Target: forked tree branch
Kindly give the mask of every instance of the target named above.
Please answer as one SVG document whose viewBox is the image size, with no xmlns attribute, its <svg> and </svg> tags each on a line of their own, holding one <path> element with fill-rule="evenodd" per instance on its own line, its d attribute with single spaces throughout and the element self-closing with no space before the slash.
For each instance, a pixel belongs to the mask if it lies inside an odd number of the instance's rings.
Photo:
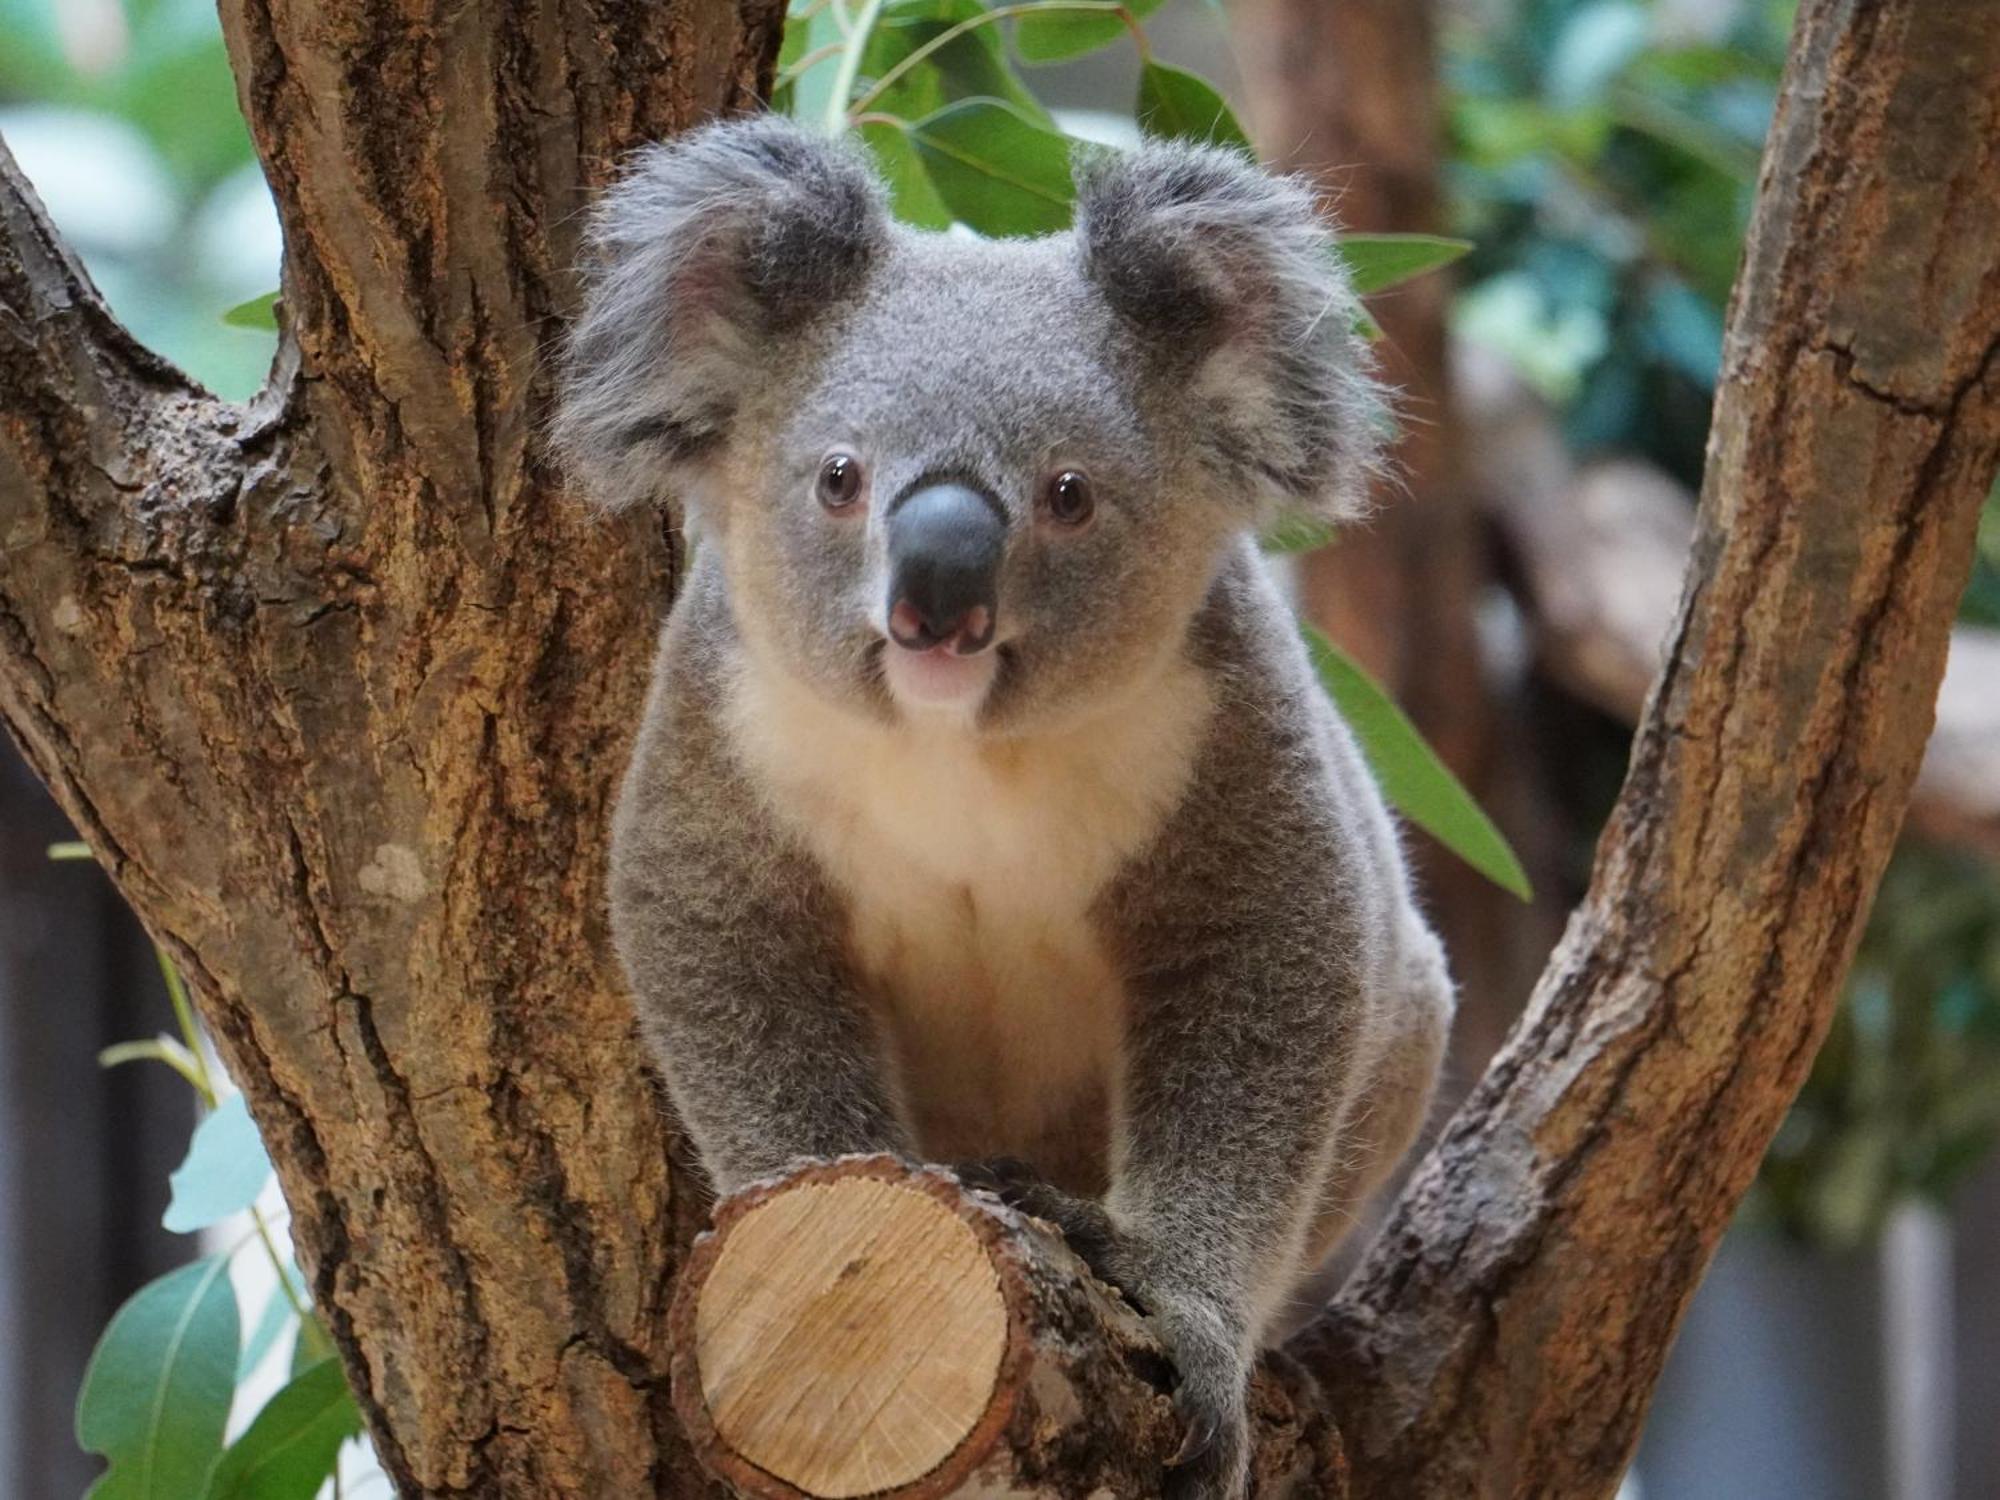
<svg viewBox="0 0 2000 1500">
<path fill-rule="evenodd" d="M 250 123 L 281 206 L 296 360 L 247 414 L 194 395 L 112 327 L 17 189 L 0 204 L 0 710 L 154 931 L 182 961 L 279 1165 L 302 1259 L 392 1480 L 404 1495 L 714 1496 L 668 1397 L 670 1283 L 706 1206 L 643 1077 L 600 919 L 603 829 L 671 567 L 658 535 L 586 524 L 547 472 L 536 436 L 578 207 L 622 148 L 750 100 L 777 40 L 773 0 L 550 0 L 385 7 L 362 0 L 228 0 L 224 17 Z M 1266 1494 L 1328 1495 L 1341 1465 L 1325 1418 L 1339 1418 L 1360 1496 L 1610 1492 L 1678 1316 L 1817 1043 L 1916 771 L 1978 504 L 2000 450 L 2000 0 L 1804 0 L 1729 338 L 1707 486 L 1684 606 L 1593 886 L 1516 1037 L 1434 1154 L 1330 1319 L 1264 1378 L 1257 1413 Z M 987 1237 L 1037 1266 L 1009 1328 L 1073 1335 L 1042 1355 L 1103 1373 L 1106 1401 L 1062 1403 L 1063 1366 L 1020 1375 L 1055 1427 L 989 1424 L 978 1460 L 1056 1495 L 1087 1467 L 1123 1500 L 1155 1493 L 1165 1370 L 1144 1336 L 1028 1225 Z M 698 1370 L 682 1409 L 715 1416 Z"/>
</svg>

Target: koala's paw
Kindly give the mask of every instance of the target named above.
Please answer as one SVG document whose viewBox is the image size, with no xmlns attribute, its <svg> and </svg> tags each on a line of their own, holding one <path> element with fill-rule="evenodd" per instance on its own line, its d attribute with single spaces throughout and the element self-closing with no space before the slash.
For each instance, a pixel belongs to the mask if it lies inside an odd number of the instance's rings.
<svg viewBox="0 0 2000 1500">
<path fill-rule="evenodd" d="M 1250 1449 L 1246 1408 L 1247 1368 L 1233 1345 L 1216 1334 L 1211 1310 L 1163 1296 L 1153 1320 L 1181 1376 L 1172 1400 L 1184 1434 L 1179 1448 L 1169 1461 L 1163 1491 L 1164 1500 L 1241 1500 L 1245 1493 Z"/>
<path fill-rule="evenodd" d="M 1101 1203 L 1065 1192 L 1040 1178 L 1028 1164 L 1013 1158 L 993 1158 L 955 1165 L 954 1172 L 967 1187 L 992 1194 L 1017 1210 L 1057 1226 L 1071 1250 L 1079 1256 L 1100 1280 L 1131 1296 L 1133 1290 L 1122 1273 L 1116 1235 L 1109 1217 Z"/>
</svg>

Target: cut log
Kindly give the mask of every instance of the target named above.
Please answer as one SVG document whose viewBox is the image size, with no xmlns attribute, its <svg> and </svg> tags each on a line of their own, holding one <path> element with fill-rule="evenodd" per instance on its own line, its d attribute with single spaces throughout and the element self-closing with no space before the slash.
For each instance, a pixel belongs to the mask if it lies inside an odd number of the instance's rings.
<svg viewBox="0 0 2000 1500">
<path fill-rule="evenodd" d="M 702 1462 L 741 1495 L 820 1500 L 869 1495 L 909 1500 L 947 1495 L 1156 1497 L 1180 1435 L 1170 1400 L 1173 1366 L 1134 1309 L 1090 1275 L 1048 1227 L 963 1188 L 948 1173 L 875 1156 L 823 1163 L 743 1191 L 718 1208 L 714 1230 L 698 1241 L 679 1286 L 673 1314 L 675 1405 Z M 1252 1397 L 1259 1421 L 1258 1494 L 1332 1500 L 1346 1492 L 1338 1442 L 1302 1372 L 1284 1360 L 1259 1376 Z"/>
</svg>

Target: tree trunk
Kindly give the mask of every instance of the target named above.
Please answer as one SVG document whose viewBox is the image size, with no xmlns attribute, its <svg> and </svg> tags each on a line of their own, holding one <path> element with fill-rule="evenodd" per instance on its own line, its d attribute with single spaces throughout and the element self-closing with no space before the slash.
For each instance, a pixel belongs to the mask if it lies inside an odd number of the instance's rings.
<svg viewBox="0 0 2000 1500">
<path fill-rule="evenodd" d="M 8 162 L 0 183 L 0 713 L 159 940 L 180 960 L 279 1165 L 299 1250 L 388 1472 L 402 1495 L 711 1495 L 669 1399 L 668 1290 L 706 1205 L 647 1082 L 601 929 L 602 831 L 672 571 L 671 538 L 589 520 L 561 496 L 537 440 L 579 205 L 625 146 L 750 101 L 770 62 L 780 16 L 769 0 L 493 0 L 386 8 L 358 0 L 226 0 L 241 95 L 287 226 L 286 333 L 271 389 L 245 409 L 211 400 L 115 327 Z M 2000 447 L 2000 3 L 1805 3 L 1732 325 L 1700 532 L 1683 614 L 1593 886 L 1522 1028 L 1414 1185 L 1360 1277 L 1304 1351 L 1347 1435 L 1358 1495 L 1599 1494 L 1622 1466 L 1674 1321 L 1816 1044 L 1914 776 L 1979 502 Z M 1323 1411 L 1307 1371 L 1286 1365 L 1301 1403 Z M 1266 1453 L 1283 1425 L 1259 1407 Z"/>
<path fill-rule="evenodd" d="M 223 18 L 241 97 L 286 229 L 284 345 L 268 391 L 245 409 L 210 399 L 115 328 L 8 163 L 1 223 L 0 706 L 32 761 L 198 992 L 203 1013 L 266 1136 L 293 1212 L 292 1233 L 389 1475 L 402 1495 L 709 1495 L 674 1422 L 667 1394 L 666 1296 L 684 1243 L 707 1209 L 696 1176 L 669 1170 L 671 1142 L 604 939 L 601 868 L 607 808 L 637 711 L 673 559 L 657 528 L 603 526 L 562 495 L 538 440 L 583 205 L 626 147 L 753 101 L 777 45 L 778 0 L 553 0 L 386 7 L 357 0 L 225 0 Z"/>
</svg>

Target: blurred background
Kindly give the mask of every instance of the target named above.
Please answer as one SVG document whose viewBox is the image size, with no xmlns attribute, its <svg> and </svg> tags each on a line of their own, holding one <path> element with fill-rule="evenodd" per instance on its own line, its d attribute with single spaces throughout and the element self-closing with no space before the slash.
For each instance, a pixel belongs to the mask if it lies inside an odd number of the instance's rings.
<svg viewBox="0 0 2000 1500">
<path fill-rule="evenodd" d="M 1730 290 L 1792 15 L 1784 0 L 1174 0 L 1148 24 L 1160 54 L 1219 82 L 1269 160 L 1316 175 L 1351 229 L 1460 234 L 1476 247 L 1459 265 L 1376 299 L 1388 374 L 1405 392 L 1399 478 L 1369 526 L 1296 563 L 1298 592 L 1312 614 L 1389 686 L 1522 853 L 1538 893 L 1527 908 L 1425 845 L 1417 853 L 1466 993 L 1447 1092 L 1463 1093 L 1516 1015 L 1588 872 L 1678 588 Z M 1688 1318 L 1627 1488 L 1649 1500 L 1945 1500 L 2000 1491 L 2000 923 L 2000 502 L 1990 496 L 1930 758 L 1832 1035 Z M 70 1415 L 92 1342 L 135 1287 L 196 1254 L 246 1243 L 241 1215 L 191 1235 L 162 1228 L 170 1170 L 186 1152 L 197 1109 L 187 1084 L 153 1061 L 101 1068 L 100 1050 L 174 1026 L 148 943 L 94 864 L 48 860 L 70 831 L 8 744 L 0 743 L 0 1122 L 0 1441 L 0 1494 L 80 1494 L 100 1465 L 77 1449 Z M 0 132 L 121 318 L 222 396 L 247 398 L 264 377 L 272 336 L 224 324 L 225 311 L 276 286 L 280 235 L 236 105 L 211 0 L 0 0 Z M 1126 139 L 1137 66 L 1123 47 L 1028 76 L 1076 134 Z M 245 1307 L 278 1304 L 275 1272 L 252 1256 L 237 1274 Z M 387 1490 L 356 1456 L 347 1492 Z M 251 1348 L 245 1368 L 290 1355 Z"/>
</svg>

